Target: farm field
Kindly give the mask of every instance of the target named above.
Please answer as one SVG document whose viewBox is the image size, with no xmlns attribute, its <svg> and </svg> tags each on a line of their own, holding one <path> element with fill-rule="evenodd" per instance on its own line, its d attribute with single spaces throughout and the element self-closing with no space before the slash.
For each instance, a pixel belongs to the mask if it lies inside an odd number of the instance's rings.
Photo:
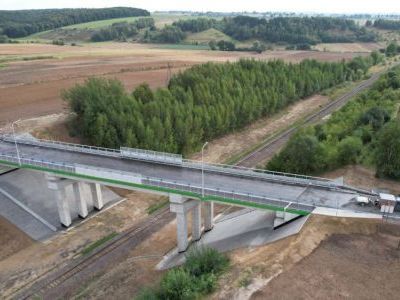
<svg viewBox="0 0 400 300">
<path fill-rule="evenodd" d="M 85 40 L 89 40 L 92 34 L 97 30 L 110 26 L 115 23 L 124 22 L 132 22 L 140 18 L 148 18 L 146 17 L 126 17 L 122 18 L 116 18 L 82 23 L 66 26 L 52 30 L 45 31 L 36 33 L 29 36 L 18 39 L 21 41 L 38 41 L 42 42 L 49 41 L 57 39 L 64 39 L 69 40 L 69 35 L 73 36 L 74 40 L 84 41 Z M 192 18 L 192 16 L 188 14 L 171 14 L 155 13 L 148 17 L 154 19 L 156 28 L 161 28 L 167 25 L 171 24 L 175 21 L 190 18 Z"/>
<path fill-rule="evenodd" d="M 342 53 L 307 51 L 266 51 L 262 55 L 246 52 L 226 52 L 202 50 L 170 49 L 162 48 L 158 45 L 147 44 L 117 43 L 100 43 L 96 44 L 86 44 L 78 47 L 35 44 L 8 44 L 0 45 L 0 62 L 5 65 L 0 70 L 0 103 L 2 107 L 0 114 L 0 124 L 18 118 L 29 118 L 62 112 L 64 107 L 60 94 L 63 89 L 67 89 L 91 76 L 101 76 L 120 79 L 129 90 L 144 82 L 148 82 L 151 87 L 165 86 L 169 75 L 168 64 L 173 74 L 193 65 L 210 61 L 218 62 L 235 61 L 243 57 L 266 60 L 273 59 L 281 59 L 292 62 L 298 62 L 304 59 L 311 58 L 324 61 L 336 61 L 344 59 L 350 59 L 358 55 L 367 55 L 367 53 Z"/>
<path fill-rule="evenodd" d="M 323 44 L 318 44 L 312 48 L 319 51 L 338 52 L 369 52 L 376 51 L 380 49 L 386 47 L 382 44 L 378 43 L 321 43 Z"/>
</svg>

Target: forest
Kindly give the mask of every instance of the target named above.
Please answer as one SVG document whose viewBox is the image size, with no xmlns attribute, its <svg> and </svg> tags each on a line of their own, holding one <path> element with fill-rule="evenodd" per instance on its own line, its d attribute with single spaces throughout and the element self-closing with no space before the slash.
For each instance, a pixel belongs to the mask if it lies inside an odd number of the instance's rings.
<svg viewBox="0 0 400 300">
<path fill-rule="evenodd" d="M 266 168 L 271 170 L 307 174 L 316 174 L 335 169 L 350 164 L 360 164 L 376 167 L 378 176 L 400 179 L 400 67 L 396 67 L 380 78 L 369 91 L 364 92 L 331 116 L 327 122 L 321 125 L 316 125 L 302 130 L 292 137 L 285 148 L 269 162 Z"/>
<path fill-rule="evenodd" d="M 96 42 L 116 40 L 117 41 L 125 41 L 129 38 L 135 37 L 139 32 L 141 30 L 146 28 L 150 28 L 151 30 L 155 30 L 155 23 L 153 18 L 140 18 L 132 22 L 118 22 L 113 24 L 107 28 L 102 29 L 91 36 L 91 41 Z"/>
<path fill-rule="evenodd" d="M 119 81 L 96 78 L 92 78 L 64 92 L 63 96 L 76 116 L 71 125 L 73 134 L 81 136 L 88 142 L 95 145 L 116 148 L 123 146 L 186 154 L 196 151 L 204 142 L 241 128 L 260 118 L 272 115 L 292 103 L 343 82 L 362 78 L 374 61 L 371 57 L 358 57 L 349 62 L 330 63 L 307 60 L 297 64 L 285 63 L 280 60 L 266 62 L 255 60 L 243 60 L 233 63 L 209 63 L 192 67 L 172 77 L 167 88 L 162 88 L 152 91 L 147 84 L 142 84 L 130 94 Z"/>
<path fill-rule="evenodd" d="M 400 30 L 400 21 L 396 20 L 381 19 L 377 19 L 373 24 L 373 26 L 379 29 L 392 30 Z"/>
<path fill-rule="evenodd" d="M 232 38 L 241 41 L 253 39 L 257 39 L 264 42 L 275 43 L 301 44 L 334 43 L 354 42 L 358 41 L 363 42 L 370 42 L 376 39 L 375 33 L 368 31 L 365 27 L 361 27 L 351 20 L 341 18 L 325 17 L 280 17 L 269 19 L 244 16 L 238 16 L 234 17 L 226 17 L 219 21 L 213 19 L 201 18 L 185 20 L 174 22 L 172 26 L 178 27 L 184 32 L 197 32 L 213 28 L 220 30 Z"/>
<path fill-rule="evenodd" d="M 113 8 L 87 9 L 44 9 L 34 10 L 0 11 L 0 35 L 5 35 L 11 38 L 17 38 L 27 36 L 34 33 L 48 30 L 70 25 L 106 19 L 126 17 L 149 16 L 149 12 L 145 10 L 135 8 L 123 7 L 117 7 Z"/>
</svg>

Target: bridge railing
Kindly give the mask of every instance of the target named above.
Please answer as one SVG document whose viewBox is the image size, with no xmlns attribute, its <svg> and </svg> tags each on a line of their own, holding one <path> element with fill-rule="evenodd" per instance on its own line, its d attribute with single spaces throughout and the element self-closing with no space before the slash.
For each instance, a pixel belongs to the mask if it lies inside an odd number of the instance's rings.
<svg viewBox="0 0 400 300">
<path fill-rule="evenodd" d="M 181 165 L 183 160 L 182 155 L 168 153 L 149 150 L 138 149 L 134 148 L 120 147 L 120 149 L 121 157 L 142 160 L 154 161 L 164 163 L 169 163 L 174 164 Z"/>
<path fill-rule="evenodd" d="M 77 144 L 37 139 L 31 139 L 16 137 L 17 143 L 35 146 L 45 147 L 69 151 L 120 158 L 125 158 L 146 161 L 153 161 L 164 164 L 173 165 L 189 168 L 199 169 L 203 168 L 207 171 L 224 173 L 241 176 L 251 177 L 288 183 L 319 186 L 333 189 L 342 186 L 331 180 L 324 178 L 295 174 L 256 169 L 253 169 L 237 166 L 213 163 L 205 163 L 203 167 L 201 162 L 192 160 L 184 159 L 179 155 L 147 150 L 136 149 L 121 147 L 121 150 L 101 147 L 90 146 Z M 10 142 L 14 142 L 13 135 L 1 135 L 0 139 Z"/>
<path fill-rule="evenodd" d="M 14 138 L 12 135 L 1 135 L 0 139 L 10 143 L 14 143 L 15 141 L 20 144 L 36 146 L 47 148 L 57 149 L 65 151 L 70 151 L 84 153 L 99 155 L 106 156 L 116 157 L 120 157 L 120 151 L 115 149 L 100 147 L 84 145 L 72 143 L 53 141 L 52 140 L 23 138 L 19 137 Z"/>
<path fill-rule="evenodd" d="M 216 188 L 212 188 L 204 187 L 204 196 L 213 196 L 221 198 L 228 199 L 237 200 L 246 203 L 250 202 L 251 203 L 267 206 L 278 207 L 282 209 L 293 209 L 305 211 L 310 212 L 314 210 L 315 206 L 310 204 L 300 203 L 296 200 L 291 199 L 275 198 L 269 197 L 265 195 L 259 195 L 251 193 L 246 193 L 240 192 L 233 190 L 227 190 Z M 174 182 L 161 179 L 154 178 L 148 177 L 143 177 L 143 183 L 149 185 L 194 193 L 200 195 L 203 193 L 203 188 L 186 183 Z"/>
<path fill-rule="evenodd" d="M 0 160 L 1 160 L 17 164 L 27 165 L 54 170 L 70 172 L 75 172 L 75 168 L 73 165 L 57 162 L 46 161 L 37 159 L 21 157 L 18 160 L 18 157 L 10 155 L 4 154 L 0 154 Z"/>
</svg>

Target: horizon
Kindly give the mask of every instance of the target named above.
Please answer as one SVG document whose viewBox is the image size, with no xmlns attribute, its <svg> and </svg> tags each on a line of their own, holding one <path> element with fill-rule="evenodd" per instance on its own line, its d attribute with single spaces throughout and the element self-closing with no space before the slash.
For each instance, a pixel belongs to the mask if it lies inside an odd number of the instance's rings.
<svg viewBox="0 0 400 300">
<path fill-rule="evenodd" d="M 378 3 L 376 1 L 366 0 L 362 2 L 362 6 L 360 9 L 360 4 L 344 0 L 330 1 L 326 1 L 310 0 L 305 3 L 301 3 L 293 0 L 282 0 L 277 3 L 261 3 L 255 0 L 241 0 L 233 2 L 226 0 L 213 1 L 209 0 L 203 0 L 201 3 L 197 1 L 188 1 L 182 2 L 178 0 L 172 0 L 167 3 L 156 0 L 115 0 L 111 1 L 101 0 L 88 0 L 83 7 L 81 0 L 60 0 L 56 2 L 48 0 L 43 0 L 39 2 L 31 0 L 3 0 L 0 6 L 0 10 L 50 9 L 73 8 L 91 8 L 124 7 L 132 7 L 145 9 L 151 12 L 159 11 L 164 12 L 172 11 L 191 12 L 240 13 L 285 13 L 308 14 L 337 14 L 348 15 L 361 14 L 384 15 L 396 15 L 400 14 L 400 2 L 395 2 L 387 0 L 383 0 Z"/>
</svg>

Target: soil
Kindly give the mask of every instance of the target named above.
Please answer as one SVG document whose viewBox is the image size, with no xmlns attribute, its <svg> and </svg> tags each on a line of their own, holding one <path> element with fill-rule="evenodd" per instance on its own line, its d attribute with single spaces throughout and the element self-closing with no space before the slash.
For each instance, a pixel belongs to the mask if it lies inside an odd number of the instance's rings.
<svg viewBox="0 0 400 300">
<path fill-rule="evenodd" d="M 380 287 L 397 285 L 399 273 L 399 260 L 400 254 L 397 248 L 400 236 L 400 225 L 383 224 L 378 220 L 336 218 L 332 217 L 312 216 L 299 234 L 266 246 L 256 248 L 240 249 L 232 252 L 230 256 L 233 266 L 220 282 L 220 290 L 213 295 L 212 299 L 247 299 L 251 297 L 257 299 L 293 299 L 294 294 L 296 299 L 307 299 L 311 298 L 326 299 L 337 299 L 338 291 L 344 291 L 347 297 L 359 299 L 366 295 L 371 295 L 370 299 L 387 299 L 394 295 L 394 289 L 383 291 Z M 375 284 L 375 273 L 380 277 L 378 285 Z M 356 281 L 361 276 L 365 280 L 361 284 Z M 380 297 L 372 297 L 377 292 L 382 293 Z"/>
<path fill-rule="evenodd" d="M 33 240 L 23 232 L 20 230 L 6 219 L 0 216 L 0 261 L 25 248 L 33 244 Z"/>
<path fill-rule="evenodd" d="M 350 165 L 333 171 L 322 174 L 322 178 L 323 177 L 334 179 L 336 178 L 343 177 L 346 184 L 364 189 L 370 190 L 373 188 L 385 189 L 389 191 L 394 194 L 400 194 L 400 182 L 398 181 L 391 180 L 379 178 L 375 177 L 375 171 L 374 169 L 359 165 Z"/>
<path fill-rule="evenodd" d="M 297 299 L 308 299 L 312 298 L 325 299 L 349 298 L 356 299 L 398 299 L 398 280 L 400 273 L 400 251 L 398 247 L 400 239 L 400 226 L 384 225 L 379 231 L 372 234 L 334 234 L 322 242 L 314 252 L 302 260 L 289 270 L 275 278 L 264 288 L 256 292 L 251 299 L 293 299 L 294 294 Z"/>
<path fill-rule="evenodd" d="M 298 62 L 307 58 L 313 58 L 324 61 L 335 61 L 343 59 L 350 59 L 357 55 L 366 55 L 366 53 L 342 53 L 307 51 L 269 51 L 260 55 L 246 52 L 227 52 L 200 50 L 161 49 L 160 46 L 125 43 L 101 43 L 99 44 L 86 44 L 78 47 L 31 44 L 0 45 L 0 59 L 13 60 L 17 61 L 6 62 L 6 66 L 0 69 L 0 124 L 13 120 L 36 117 L 50 114 L 59 113 L 65 110 L 65 105 L 61 98 L 61 91 L 82 82 L 90 76 L 100 76 L 120 79 L 129 90 L 144 82 L 148 82 L 152 88 L 165 86 L 168 80 L 168 67 L 173 74 L 193 65 L 210 61 L 218 62 L 235 61 L 244 57 L 267 60 L 272 59 L 281 59 L 292 62 Z M 24 57 L 44 56 L 53 57 L 52 59 L 45 59 L 24 61 Z"/>
<path fill-rule="evenodd" d="M 126 200 L 111 208 L 90 218 L 67 231 L 62 232 L 50 240 L 43 243 L 35 242 L 20 244 L 19 248 L 14 247 L 14 255 L 3 258 L 0 262 L 0 294 L 5 297 L 17 291 L 22 287 L 45 275 L 51 270 L 64 264 L 69 260 L 79 255 L 82 250 L 90 244 L 113 232 L 121 232 L 133 226 L 142 220 L 147 216 L 147 208 L 153 204 L 164 201 L 163 197 L 147 194 L 116 189 L 115 191 L 121 194 Z M 25 235 L 19 231 L 19 235 L 14 231 L 14 236 L 12 237 L 16 242 L 22 239 Z M 9 247 L 1 242 L 1 253 L 6 252 Z M 0 233 L 6 232 L 7 228 L 2 226 L 4 222 L 0 222 Z M 0 234 L 2 242 L 3 237 Z"/>
</svg>

